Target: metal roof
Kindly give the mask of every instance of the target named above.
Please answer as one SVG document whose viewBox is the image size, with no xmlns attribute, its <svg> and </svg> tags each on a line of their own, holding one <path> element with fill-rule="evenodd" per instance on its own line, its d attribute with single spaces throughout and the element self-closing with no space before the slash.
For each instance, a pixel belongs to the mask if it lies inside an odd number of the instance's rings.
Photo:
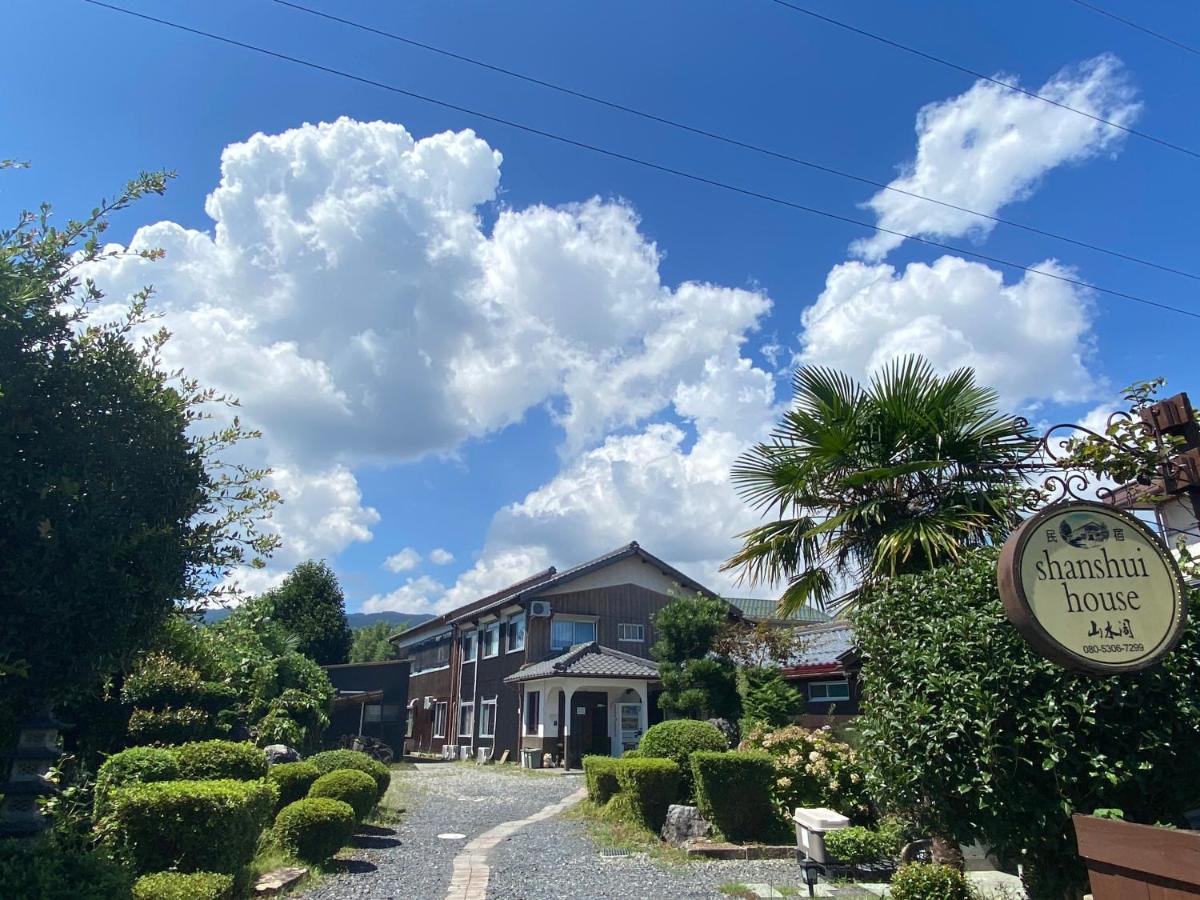
<svg viewBox="0 0 1200 900">
<path fill-rule="evenodd" d="M 788 660 L 785 671 L 816 667 L 838 665 L 842 655 L 853 649 L 855 633 L 852 625 L 844 621 L 836 621 L 826 624 L 800 629 L 799 634 L 804 638 L 804 642 L 797 652 Z"/>
<path fill-rule="evenodd" d="M 592 677 L 646 679 L 658 679 L 658 668 L 655 662 L 591 642 L 573 646 L 561 655 L 528 666 L 505 678 L 507 684 L 551 677 Z"/>
<path fill-rule="evenodd" d="M 814 607 L 804 606 L 786 616 L 779 616 L 778 611 L 778 601 L 771 598 L 747 598 L 731 597 L 725 599 L 739 610 L 745 618 L 758 621 L 809 623 L 825 623 L 831 621 L 832 617 Z"/>
</svg>

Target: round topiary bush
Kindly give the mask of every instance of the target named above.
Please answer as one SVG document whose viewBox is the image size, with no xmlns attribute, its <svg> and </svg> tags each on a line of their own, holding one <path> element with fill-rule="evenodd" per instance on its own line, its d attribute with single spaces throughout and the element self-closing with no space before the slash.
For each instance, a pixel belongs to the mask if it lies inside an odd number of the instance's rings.
<svg viewBox="0 0 1200 900">
<path fill-rule="evenodd" d="M 891 880 L 888 896 L 893 900 L 976 900 L 977 894 L 961 872 L 948 866 L 924 863 L 912 863 L 900 867 Z"/>
<path fill-rule="evenodd" d="M 828 832 L 825 836 L 825 846 L 827 853 L 837 861 L 846 865 L 861 866 L 887 861 L 897 854 L 897 832 L 893 830 L 873 830 L 859 825 Z"/>
<path fill-rule="evenodd" d="M 130 739 L 139 742 L 169 745 L 199 740 L 212 734 L 211 716 L 205 710 L 194 707 L 186 706 L 178 708 L 167 708 L 158 710 L 134 709 L 130 717 L 127 728 Z"/>
<path fill-rule="evenodd" d="M 143 876 L 134 883 L 131 900 L 228 900 L 233 896 L 234 878 L 230 875 L 207 872 L 185 873 L 166 871 Z"/>
<path fill-rule="evenodd" d="M 269 767 L 267 775 L 268 780 L 275 784 L 279 791 L 278 809 L 306 797 L 312 785 L 322 773 L 314 766 L 306 762 L 295 762 L 293 763 L 282 763 Z"/>
<path fill-rule="evenodd" d="M 175 780 L 179 778 L 179 765 L 173 752 L 164 748 L 152 747 L 133 747 L 111 755 L 100 767 L 97 774 L 94 792 L 94 815 L 97 819 L 103 816 L 107 810 L 107 802 L 113 790 L 134 783 L 145 783 Z"/>
<path fill-rule="evenodd" d="M 694 798 L 694 787 L 689 757 L 693 752 L 702 751 L 722 752 L 729 748 L 726 739 L 719 729 L 707 722 L 687 719 L 663 721 L 648 728 L 638 746 L 639 755 L 644 758 L 665 758 L 676 762 L 680 769 L 680 801 L 690 803 Z"/>
<path fill-rule="evenodd" d="M 265 778 L 268 773 L 268 764 L 262 751 L 250 743 L 219 740 L 210 740 L 183 744 L 175 749 L 181 777 L 190 780 L 228 779 L 248 781 Z"/>
<path fill-rule="evenodd" d="M 351 805 L 341 800 L 324 797 L 308 797 L 294 802 L 284 807 L 276 817 L 274 827 L 275 839 L 280 847 L 303 861 L 320 865 L 332 858 L 354 833 L 356 822 L 356 811 Z"/>
<path fill-rule="evenodd" d="M 356 818 L 360 821 L 368 815 L 376 804 L 376 783 L 365 773 L 355 769 L 339 769 L 321 776 L 313 783 L 308 796 L 314 798 L 329 798 L 346 802 L 353 808 Z"/>
<path fill-rule="evenodd" d="M 331 750 L 315 754 L 306 760 L 324 774 L 340 769 L 354 769 L 367 773 L 375 780 L 377 787 L 377 800 L 382 800 L 390 783 L 391 773 L 387 766 L 364 753 L 352 750 Z"/>
</svg>

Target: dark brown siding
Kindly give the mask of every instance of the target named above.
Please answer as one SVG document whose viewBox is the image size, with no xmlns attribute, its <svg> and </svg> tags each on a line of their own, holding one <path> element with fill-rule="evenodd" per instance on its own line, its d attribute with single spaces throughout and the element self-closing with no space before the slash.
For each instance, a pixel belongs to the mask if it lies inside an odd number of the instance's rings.
<svg viewBox="0 0 1200 900">
<path fill-rule="evenodd" d="M 407 739 L 405 747 L 408 752 L 439 752 L 448 738 L 433 738 L 433 728 L 436 705 L 425 710 L 424 697 L 428 696 L 434 698 L 434 703 L 447 701 L 448 733 L 452 723 L 451 717 L 454 713 L 454 704 L 450 702 L 453 691 L 452 673 L 456 664 L 456 655 L 452 646 L 448 668 L 436 669 L 409 675 L 408 697 L 416 702 L 413 709 L 414 725 L 411 738 Z M 414 661 L 432 659 L 433 653 L 432 647 L 424 647 L 411 654 Z"/>
<path fill-rule="evenodd" d="M 657 639 L 652 623 L 652 616 L 673 600 L 669 596 L 638 585 L 626 584 L 582 591 L 550 595 L 542 598 L 550 603 L 552 614 L 593 615 L 598 616 L 597 638 L 600 645 L 650 659 L 650 648 Z M 553 655 L 550 646 L 550 618 L 530 618 L 527 641 L 527 653 L 530 662 L 535 662 Z M 618 640 L 618 623 L 640 624 L 644 626 L 645 640 L 641 642 L 624 642 Z"/>
</svg>

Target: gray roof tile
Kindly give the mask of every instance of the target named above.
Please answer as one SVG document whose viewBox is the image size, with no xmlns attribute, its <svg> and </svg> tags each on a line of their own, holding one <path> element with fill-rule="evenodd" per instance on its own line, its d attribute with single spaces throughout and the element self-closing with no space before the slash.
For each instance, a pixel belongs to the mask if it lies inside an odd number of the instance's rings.
<svg viewBox="0 0 1200 900">
<path fill-rule="evenodd" d="M 506 684 L 550 677 L 594 677 L 656 679 L 658 675 L 657 664 L 652 661 L 615 650 L 593 642 L 575 645 L 560 655 L 528 666 L 504 679 Z"/>
</svg>

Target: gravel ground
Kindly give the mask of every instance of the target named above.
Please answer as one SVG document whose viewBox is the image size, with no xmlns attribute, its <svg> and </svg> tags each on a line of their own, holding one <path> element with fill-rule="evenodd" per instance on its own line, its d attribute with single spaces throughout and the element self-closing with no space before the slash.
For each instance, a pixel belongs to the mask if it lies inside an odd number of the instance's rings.
<svg viewBox="0 0 1200 900">
<path fill-rule="evenodd" d="M 582 785 L 582 776 L 535 775 L 453 763 L 418 763 L 415 770 L 393 772 L 393 788 L 386 802 L 406 809 L 393 834 L 356 838 L 359 848 L 339 856 L 348 859 L 346 872 L 325 876 L 317 886 L 301 895 L 307 900 L 443 900 L 449 884 L 453 859 L 466 842 L 499 823 L 525 817 L 574 792 Z M 438 839 L 438 833 L 464 833 L 465 838 L 457 840 Z"/>
<path fill-rule="evenodd" d="M 488 896 L 497 900 L 644 900 L 672 900 L 686 898 L 729 898 L 718 891 L 720 885 L 732 882 L 798 886 L 804 882 L 800 869 L 793 861 L 691 861 L 675 864 L 656 861 L 641 854 L 605 859 L 587 834 L 585 824 L 577 819 L 559 817 L 527 826 L 497 847 L 490 861 L 492 868 Z"/>
</svg>

